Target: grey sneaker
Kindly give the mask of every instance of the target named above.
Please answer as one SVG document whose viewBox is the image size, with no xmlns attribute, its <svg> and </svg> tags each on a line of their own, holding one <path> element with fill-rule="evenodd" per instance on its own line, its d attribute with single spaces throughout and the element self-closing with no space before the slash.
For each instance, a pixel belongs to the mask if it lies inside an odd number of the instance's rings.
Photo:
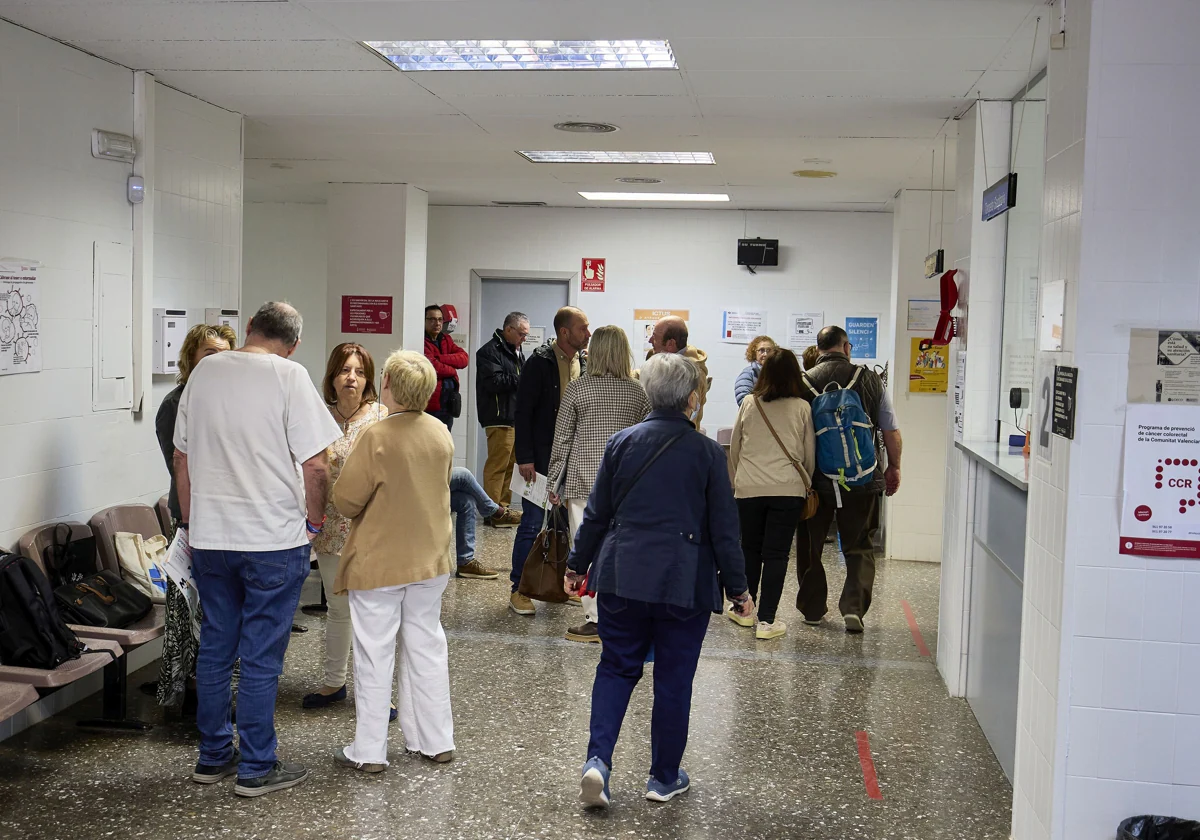
<svg viewBox="0 0 1200 840">
<path fill-rule="evenodd" d="M 382 763 L 367 763 L 354 761 L 346 756 L 345 752 L 345 748 L 338 748 L 334 754 L 334 762 L 341 766 L 373 774 L 380 773 L 387 769 L 387 765 Z"/>
<path fill-rule="evenodd" d="M 309 771 L 301 765 L 277 761 L 273 768 L 266 775 L 250 779 L 239 778 L 234 788 L 234 793 L 243 797 L 256 797 L 277 791 L 293 787 L 302 783 L 309 777 Z"/>
<path fill-rule="evenodd" d="M 222 765 L 207 765 L 199 762 L 193 771 L 192 780 L 200 784 L 216 784 L 237 773 L 240 760 L 240 751 L 235 748 L 230 761 Z"/>
</svg>

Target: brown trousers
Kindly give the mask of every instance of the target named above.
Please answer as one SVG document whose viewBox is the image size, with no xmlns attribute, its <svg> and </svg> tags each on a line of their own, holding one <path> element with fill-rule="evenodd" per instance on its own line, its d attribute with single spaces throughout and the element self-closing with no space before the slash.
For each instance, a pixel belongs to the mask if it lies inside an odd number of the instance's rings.
<svg viewBox="0 0 1200 840">
<path fill-rule="evenodd" d="M 879 495 L 875 493 L 854 493 L 842 491 L 842 508 L 837 508 L 834 496 L 821 493 L 819 510 L 811 519 L 801 522 L 797 530 L 797 571 L 799 583 L 796 606 L 806 619 L 817 621 L 827 613 L 828 583 L 822 560 L 824 543 L 832 521 L 836 523 L 847 568 L 847 575 L 839 603 L 841 615 L 854 614 L 862 618 L 870 608 L 876 566 L 874 539 L 879 527 Z"/>
<path fill-rule="evenodd" d="M 508 507 L 512 502 L 511 481 L 512 470 L 515 463 L 515 429 L 510 426 L 485 427 L 488 453 L 483 472 L 483 487 L 488 496 L 497 504 Z"/>
</svg>

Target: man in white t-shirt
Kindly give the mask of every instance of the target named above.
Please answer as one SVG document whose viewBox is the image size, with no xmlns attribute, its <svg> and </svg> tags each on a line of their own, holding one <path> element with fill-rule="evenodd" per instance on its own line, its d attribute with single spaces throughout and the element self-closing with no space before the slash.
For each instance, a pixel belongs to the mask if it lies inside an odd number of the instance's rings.
<svg viewBox="0 0 1200 840">
<path fill-rule="evenodd" d="M 194 573 L 202 609 L 202 632 L 196 667 L 198 696 L 197 723 L 201 734 L 200 757 L 192 780 L 210 785 L 237 773 L 236 795 L 251 797 L 294 786 L 308 777 L 306 768 L 277 760 L 274 709 L 294 612 L 310 565 L 310 540 L 322 529 L 329 486 L 327 447 L 341 435 L 303 366 L 289 360 L 300 342 L 302 316 L 287 303 L 265 303 L 249 322 L 245 347 L 207 358 L 195 368 L 180 399 L 175 429 L 175 473 L 184 528 L 188 529 Z M 241 656 L 238 710 L 240 750 L 233 747 L 231 719 L 231 668 Z"/>
</svg>

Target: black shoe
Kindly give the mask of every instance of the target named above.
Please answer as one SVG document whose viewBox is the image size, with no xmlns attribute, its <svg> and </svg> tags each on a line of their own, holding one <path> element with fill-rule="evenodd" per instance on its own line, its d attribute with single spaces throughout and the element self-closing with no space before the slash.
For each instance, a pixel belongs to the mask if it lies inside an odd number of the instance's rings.
<svg viewBox="0 0 1200 840">
<path fill-rule="evenodd" d="M 315 692 L 305 695 L 302 700 L 302 708 L 308 709 L 323 708 L 337 702 L 344 701 L 347 697 L 347 688 L 345 684 L 333 694 L 323 694 L 319 692 Z"/>
<path fill-rule="evenodd" d="M 398 711 L 395 706 L 391 706 L 389 713 L 389 723 L 394 723 L 398 718 Z"/>
<path fill-rule="evenodd" d="M 235 794 L 244 797 L 255 797 L 296 786 L 308 779 L 309 771 L 301 765 L 277 761 L 273 768 L 266 775 L 251 779 L 238 779 L 234 789 Z"/>
<path fill-rule="evenodd" d="M 185 689 L 185 693 L 181 711 L 183 717 L 195 718 L 197 714 L 198 700 L 198 695 L 195 689 L 190 687 Z"/>
<path fill-rule="evenodd" d="M 139 687 L 139 691 L 144 695 L 156 698 L 158 690 L 158 681 L 150 681 L 141 684 Z"/>
<path fill-rule="evenodd" d="M 302 625 L 297 624 L 293 623 L 291 627 L 291 633 L 295 634 L 304 633 L 308 632 L 308 628 Z"/>
<path fill-rule="evenodd" d="M 222 765 L 210 765 L 198 763 L 193 771 L 192 780 L 200 784 L 215 784 L 237 773 L 240 760 L 240 751 L 235 748 L 230 761 Z"/>
<path fill-rule="evenodd" d="M 328 612 L 328 608 L 327 604 L 319 604 L 304 605 L 300 608 L 302 613 L 315 616 L 325 614 Z"/>
</svg>

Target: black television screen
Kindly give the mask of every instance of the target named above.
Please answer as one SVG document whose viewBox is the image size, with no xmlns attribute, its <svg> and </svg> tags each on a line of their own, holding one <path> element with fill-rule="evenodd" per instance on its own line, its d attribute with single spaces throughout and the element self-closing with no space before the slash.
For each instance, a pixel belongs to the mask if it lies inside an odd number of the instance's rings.
<svg viewBox="0 0 1200 840">
<path fill-rule="evenodd" d="M 779 240 L 755 238 L 755 239 L 738 239 L 737 264 L 740 266 L 778 266 Z"/>
</svg>

